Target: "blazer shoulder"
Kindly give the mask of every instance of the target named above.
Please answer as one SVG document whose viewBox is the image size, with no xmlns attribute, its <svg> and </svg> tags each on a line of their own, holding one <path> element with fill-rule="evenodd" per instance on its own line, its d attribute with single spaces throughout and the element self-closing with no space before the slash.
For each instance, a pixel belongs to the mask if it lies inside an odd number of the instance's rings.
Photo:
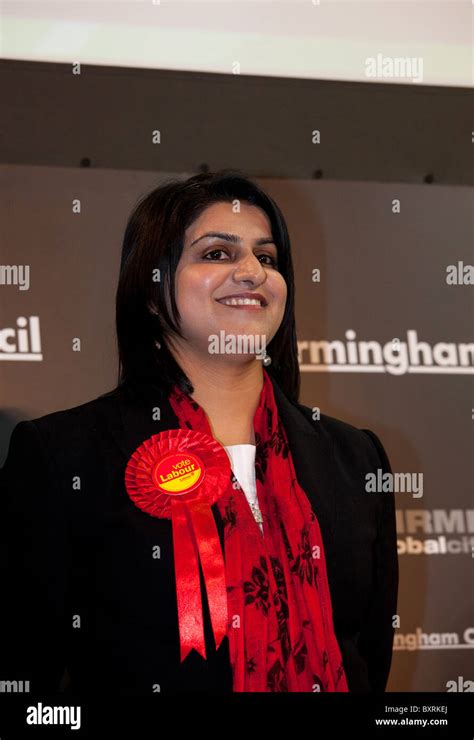
<svg viewBox="0 0 474 740">
<path fill-rule="evenodd" d="M 324 433 L 328 437 L 335 448 L 341 450 L 346 454 L 355 453 L 363 449 L 370 459 L 378 464 L 381 460 L 385 468 L 389 464 L 386 452 L 377 434 L 371 430 L 363 428 L 359 428 L 341 419 L 325 414 L 321 414 L 318 420 L 313 419 L 313 409 L 302 404 L 297 403 L 297 407 L 304 415 L 308 422 Z"/>
<path fill-rule="evenodd" d="M 116 420 L 118 412 L 117 399 L 121 394 L 114 390 L 73 407 L 58 410 L 29 420 L 30 424 L 34 426 L 47 445 L 49 443 L 57 445 L 63 442 L 69 444 L 79 441 L 83 444 L 88 439 L 94 439 L 96 435 L 109 427 Z"/>
</svg>

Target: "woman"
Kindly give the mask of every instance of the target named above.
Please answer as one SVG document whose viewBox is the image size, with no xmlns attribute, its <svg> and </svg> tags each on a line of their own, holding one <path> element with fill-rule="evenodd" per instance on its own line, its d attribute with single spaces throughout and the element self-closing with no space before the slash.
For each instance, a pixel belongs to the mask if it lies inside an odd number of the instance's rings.
<svg viewBox="0 0 474 740">
<path fill-rule="evenodd" d="M 379 468 L 390 472 L 388 458 L 376 435 L 325 415 L 314 421 L 311 409 L 298 403 L 299 379 L 294 311 L 294 286 L 290 242 L 283 216 L 273 200 L 238 171 L 223 170 L 161 185 L 140 202 L 130 217 L 125 234 L 116 309 L 120 372 L 118 388 L 85 404 L 16 425 L 0 481 L 9 554 L 8 593 L 1 639 L 7 655 L 1 678 L 30 681 L 30 691 L 110 694 L 272 692 L 384 692 L 390 668 L 398 581 L 393 494 L 367 494 L 364 477 Z"/>
</svg>

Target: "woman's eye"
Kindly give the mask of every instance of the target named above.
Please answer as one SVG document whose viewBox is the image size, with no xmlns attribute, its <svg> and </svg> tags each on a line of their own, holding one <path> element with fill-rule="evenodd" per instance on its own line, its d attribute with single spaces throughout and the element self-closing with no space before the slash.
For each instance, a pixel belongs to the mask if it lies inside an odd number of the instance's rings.
<svg viewBox="0 0 474 740">
<path fill-rule="evenodd" d="M 211 255 L 215 255 L 221 253 L 228 254 L 222 249 L 215 249 L 203 255 L 203 259 L 209 259 L 209 258 Z M 216 259 L 218 258 L 213 257 L 211 259 Z"/>
<path fill-rule="evenodd" d="M 269 260 L 269 262 L 263 263 L 274 267 L 278 266 L 277 265 L 277 263 L 275 259 L 270 255 L 266 254 L 261 254 L 263 255 L 259 255 L 259 257 L 263 257 Z"/>
<path fill-rule="evenodd" d="M 223 261 L 216 255 L 223 254 L 228 255 L 227 251 L 219 248 L 220 249 L 214 249 L 203 255 L 203 259 L 210 261 Z M 267 261 L 261 263 L 269 266 L 276 267 L 277 263 L 275 259 L 270 255 L 266 254 L 257 255 L 259 259 L 264 258 L 269 261 Z"/>
</svg>

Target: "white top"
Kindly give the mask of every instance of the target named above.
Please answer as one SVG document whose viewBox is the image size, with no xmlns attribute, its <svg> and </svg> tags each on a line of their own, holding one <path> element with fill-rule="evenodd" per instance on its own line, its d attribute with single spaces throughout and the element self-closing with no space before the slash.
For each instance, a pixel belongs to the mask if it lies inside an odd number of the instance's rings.
<svg viewBox="0 0 474 740">
<path fill-rule="evenodd" d="M 255 462 L 256 446 L 252 444 L 238 444 L 224 447 L 227 451 L 229 456 L 233 473 L 245 495 L 254 517 L 263 533 L 262 517 L 258 503 L 256 484 Z"/>
</svg>

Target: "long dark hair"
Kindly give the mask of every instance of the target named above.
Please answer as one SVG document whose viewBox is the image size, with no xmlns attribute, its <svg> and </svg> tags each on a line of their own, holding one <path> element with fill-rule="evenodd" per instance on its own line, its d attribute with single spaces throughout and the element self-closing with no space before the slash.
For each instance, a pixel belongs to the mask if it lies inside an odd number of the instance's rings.
<svg viewBox="0 0 474 740">
<path fill-rule="evenodd" d="M 267 369 L 290 400 L 298 401 L 300 384 L 294 309 L 294 278 L 289 235 L 283 215 L 274 200 L 239 170 L 225 169 L 212 173 L 202 173 L 183 181 L 178 179 L 168 180 L 140 200 L 129 217 L 124 236 L 119 281 L 116 296 L 116 325 L 119 356 L 119 387 L 132 382 L 152 381 L 169 391 L 175 383 L 184 392 L 190 394 L 194 390 L 190 381 L 167 348 L 162 334 L 170 329 L 181 337 L 179 312 L 175 300 L 174 275 L 183 250 L 185 231 L 206 208 L 216 202 L 231 202 L 238 200 L 261 208 L 269 218 L 278 255 L 278 268 L 287 285 L 287 301 L 281 325 L 266 349 L 273 362 Z M 165 295 L 170 299 L 171 316 L 166 304 Z M 150 306 L 156 307 L 156 314 L 150 312 Z"/>
</svg>

